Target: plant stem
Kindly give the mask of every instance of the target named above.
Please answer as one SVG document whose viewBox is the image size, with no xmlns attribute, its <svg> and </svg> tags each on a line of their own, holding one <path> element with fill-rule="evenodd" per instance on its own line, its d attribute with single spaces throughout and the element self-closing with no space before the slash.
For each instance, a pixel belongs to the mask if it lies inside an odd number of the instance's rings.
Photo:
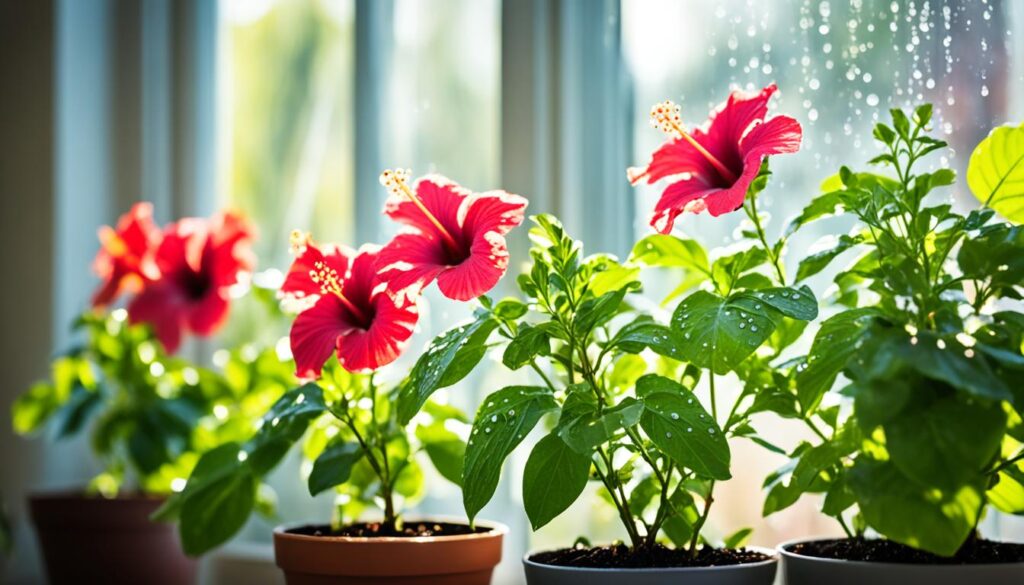
<svg viewBox="0 0 1024 585">
<path fill-rule="evenodd" d="M 374 380 L 372 373 L 367 380 L 371 398 L 371 424 L 378 441 L 383 463 L 383 470 L 381 490 L 385 505 L 384 513 L 386 526 L 394 528 L 397 520 L 393 500 L 393 483 L 391 473 L 386 439 L 380 429 L 377 419 L 377 390 Z"/>
<path fill-rule="evenodd" d="M 838 522 L 842 528 L 844 532 L 848 538 L 854 538 L 853 532 L 851 531 L 843 518 L 841 513 L 835 517 Z"/>
<path fill-rule="evenodd" d="M 744 204 L 744 209 L 754 225 L 759 239 L 775 270 L 781 286 L 786 286 L 786 279 L 785 274 L 780 265 L 780 258 L 768 243 L 766 235 L 759 218 L 756 207 L 756 196 L 749 198 L 749 206 Z"/>
<path fill-rule="evenodd" d="M 714 500 L 713 495 L 715 484 L 713 479 L 709 484 L 707 495 L 704 502 L 704 507 L 698 520 L 693 529 L 693 534 L 688 549 L 692 557 L 696 557 L 697 553 L 697 545 L 701 531 L 708 518 L 711 506 Z M 716 402 L 715 381 L 714 369 L 709 369 L 709 388 L 712 410 L 712 416 L 716 425 L 718 421 Z"/>
<path fill-rule="evenodd" d="M 600 466 L 596 465 L 594 467 L 611 498 L 627 531 L 634 549 L 642 546 L 642 541 L 636 529 L 635 522 L 628 508 L 628 500 L 622 490 L 621 486 L 614 474 L 611 459 L 602 448 L 598 448 L 597 451 L 605 465 L 607 473 L 601 471 Z M 615 492 L 617 485 L 619 492 Z"/>
</svg>

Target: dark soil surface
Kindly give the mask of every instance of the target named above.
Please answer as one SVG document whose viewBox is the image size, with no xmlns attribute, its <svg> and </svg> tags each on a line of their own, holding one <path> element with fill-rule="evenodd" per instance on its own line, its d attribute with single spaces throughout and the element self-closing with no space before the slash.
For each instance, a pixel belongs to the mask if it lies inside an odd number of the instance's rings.
<svg viewBox="0 0 1024 585">
<path fill-rule="evenodd" d="M 725 566 L 759 562 L 771 559 L 768 555 L 742 548 L 738 549 L 717 549 L 709 547 L 700 548 L 696 557 L 685 550 L 668 548 L 658 544 L 651 548 L 631 550 L 627 545 L 619 544 L 607 546 L 587 548 L 583 547 L 563 549 L 539 553 L 529 557 L 531 561 L 547 565 L 571 567 L 598 568 L 653 568 Z"/>
<path fill-rule="evenodd" d="M 477 527 L 473 528 L 468 525 L 440 522 L 412 522 L 404 523 L 400 529 L 380 523 L 372 522 L 347 525 L 335 530 L 328 525 L 307 525 L 288 530 L 289 533 L 312 536 L 347 537 L 411 537 L 446 536 L 464 535 L 489 532 L 490 528 Z"/>
<path fill-rule="evenodd" d="M 817 541 L 797 544 L 787 547 L 788 552 L 819 558 L 886 563 L 922 564 L 991 564 L 1024 562 L 1024 544 L 998 542 L 971 538 L 953 557 L 942 557 L 887 540 L 854 538 Z"/>
</svg>

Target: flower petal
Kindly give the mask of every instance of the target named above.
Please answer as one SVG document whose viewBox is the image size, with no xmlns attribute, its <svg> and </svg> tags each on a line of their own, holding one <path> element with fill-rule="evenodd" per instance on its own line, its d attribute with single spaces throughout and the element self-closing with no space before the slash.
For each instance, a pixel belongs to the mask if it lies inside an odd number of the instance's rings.
<svg viewBox="0 0 1024 585">
<path fill-rule="evenodd" d="M 693 177 L 689 177 L 669 185 L 657 202 L 649 224 L 662 234 L 671 233 L 676 218 L 685 211 L 690 210 L 696 212 L 702 211 L 704 207 L 693 203 L 723 190 L 707 184 L 704 180 Z"/>
<path fill-rule="evenodd" d="M 416 195 L 420 201 L 454 238 L 459 232 L 459 209 L 464 199 L 471 193 L 447 178 L 437 175 L 431 175 L 418 180 L 415 189 Z M 415 228 L 423 233 L 440 235 L 439 230 L 417 205 L 401 195 L 390 195 L 386 203 L 385 213 L 390 218 Z"/>
<path fill-rule="evenodd" d="M 740 91 L 733 91 L 726 102 L 717 113 L 713 114 L 707 133 L 713 143 L 726 143 L 737 144 L 753 123 L 764 119 L 767 114 L 768 101 L 778 88 L 775 84 L 771 84 L 758 92 L 752 93 Z M 716 153 L 715 149 L 708 149 Z M 723 161 L 728 165 L 730 161 Z"/>
<path fill-rule="evenodd" d="M 369 329 L 356 329 L 337 338 L 337 356 L 340 364 L 347 370 L 353 372 L 373 371 L 392 362 L 400 356 L 413 333 L 418 317 L 418 309 L 415 303 L 396 302 L 395 298 L 385 292 L 381 292 L 374 298 L 375 316 Z"/>
<path fill-rule="evenodd" d="M 755 162 L 747 160 L 744 164 L 743 172 L 731 187 L 708 195 L 704 199 L 709 213 L 715 217 L 734 211 L 741 207 L 743 203 L 750 185 L 756 177 L 760 169 L 760 159 Z"/>
<path fill-rule="evenodd" d="M 315 305 L 299 314 L 293 323 L 290 333 L 290 343 L 293 356 L 296 363 L 296 376 L 303 379 L 314 379 L 319 377 L 323 365 L 335 350 L 339 342 L 339 337 L 353 332 L 358 329 L 348 320 L 349 314 L 335 295 L 325 295 L 318 300 Z"/>
<path fill-rule="evenodd" d="M 344 246 L 324 245 L 319 247 L 310 241 L 300 249 L 287 274 L 285 280 L 280 289 L 281 295 L 292 298 L 303 298 L 321 294 L 321 285 L 311 279 L 311 274 L 317 271 L 317 263 L 322 263 L 336 272 L 343 279 L 349 269 L 351 258 L 355 255 L 354 251 Z"/>
<path fill-rule="evenodd" d="M 649 185 L 663 178 L 688 173 L 694 176 L 703 177 L 718 177 L 717 172 L 705 156 L 682 138 L 667 141 L 654 152 L 646 167 L 637 169 L 633 168 L 629 170 L 629 177 L 631 184 L 635 185 L 645 180 Z M 692 135 L 697 142 L 711 151 L 706 135 L 696 130 Z"/>
<path fill-rule="evenodd" d="M 740 149 L 744 157 L 744 164 L 751 162 L 756 158 L 756 164 L 760 165 L 762 157 L 769 155 L 798 152 L 802 137 L 802 127 L 794 118 L 779 115 L 769 120 L 755 125 L 740 142 Z"/>
<path fill-rule="evenodd" d="M 451 267 L 444 271 L 437 277 L 439 289 L 445 296 L 454 300 L 465 301 L 475 298 L 491 290 L 503 276 L 507 268 L 509 255 L 504 237 L 492 230 L 481 234 L 474 239 L 470 256 L 459 264 Z"/>
<path fill-rule="evenodd" d="M 148 286 L 130 302 L 127 308 L 129 317 L 129 322 L 133 324 L 148 323 L 153 329 L 154 333 L 168 354 L 173 354 L 179 347 L 182 336 L 182 329 L 181 308 L 183 301 L 175 287 L 163 282 L 159 282 Z"/>
<path fill-rule="evenodd" d="M 396 294 L 402 291 L 410 291 L 415 294 L 430 284 L 446 267 L 446 255 L 443 244 L 435 234 L 405 233 L 396 236 L 377 254 L 377 269 L 380 273 L 381 280 L 388 282 L 389 288 Z"/>
<path fill-rule="evenodd" d="M 494 231 L 503 236 L 523 222 L 528 201 L 523 197 L 503 191 L 491 191 L 489 192 L 472 194 L 463 201 L 459 211 L 459 224 L 466 241 L 472 241 L 478 233 L 486 231 Z"/>
<path fill-rule="evenodd" d="M 218 290 L 214 289 L 197 302 L 193 302 L 188 310 L 188 326 L 191 331 L 201 336 L 211 335 L 223 325 L 227 318 L 229 309 L 229 301 Z"/>
</svg>

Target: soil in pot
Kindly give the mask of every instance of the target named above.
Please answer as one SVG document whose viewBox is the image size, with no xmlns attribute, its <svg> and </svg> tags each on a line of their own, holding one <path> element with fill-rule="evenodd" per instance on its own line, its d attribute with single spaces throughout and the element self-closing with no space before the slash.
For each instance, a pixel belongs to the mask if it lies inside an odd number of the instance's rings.
<svg viewBox="0 0 1024 585">
<path fill-rule="evenodd" d="M 854 538 L 811 541 L 799 543 L 790 546 L 786 549 L 793 553 L 817 558 L 855 561 L 931 565 L 955 565 L 1024 563 L 1024 544 L 999 542 L 980 539 L 969 539 L 953 557 L 939 556 L 888 540 Z"/>
<path fill-rule="evenodd" d="M 701 567 L 728 566 L 767 561 L 772 558 L 763 553 L 747 549 L 724 549 L 705 547 L 699 549 L 696 557 L 684 549 L 673 549 L 660 545 L 634 550 L 623 544 L 609 546 L 569 548 L 538 553 L 531 556 L 529 560 L 541 564 L 564 567 L 623 569 Z"/>
<path fill-rule="evenodd" d="M 371 523 L 359 523 L 345 526 L 335 530 L 328 525 L 311 525 L 301 526 L 289 529 L 287 533 L 311 536 L 346 537 L 405 537 L 410 538 L 417 537 L 450 536 L 474 534 L 481 534 L 489 532 L 492 528 L 474 527 L 464 524 L 441 522 L 421 522 L 405 523 L 400 529 L 378 522 Z"/>
<path fill-rule="evenodd" d="M 488 585 L 494 568 L 501 559 L 502 539 L 508 528 L 481 522 L 477 527 L 431 519 L 407 520 L 399 530 L 381 523 L 359 523 L 332 530 L 328 525 L 307 525 L 276 529 L 274 535 L 275 557 L 277 564 L 284 572 L 288 585 L 380 585 Z"/>
</svg>

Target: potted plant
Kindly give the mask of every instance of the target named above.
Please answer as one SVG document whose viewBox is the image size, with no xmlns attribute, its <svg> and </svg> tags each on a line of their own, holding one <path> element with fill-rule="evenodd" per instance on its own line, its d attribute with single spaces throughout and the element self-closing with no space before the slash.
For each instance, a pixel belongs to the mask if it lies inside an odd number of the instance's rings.
<svg viewBox="0 0 1024 585">
<path fill-rule="evenodd" d="M 208 219 L 188 218 L 161 228 L 153 223 L 151 205 L 141 202 L 121 218 L 116 228 L 104 227 L 100 232 L 101 248 L 94 265 L 103 282 L 93 297 L 93 308 L 82 314 L 75 325 L 81 343 L 53 360 L 51 379 L 37 384 L 14 402 L 12 421 L 16 431 L 25 435 L 47 428 L 54 439 L 64 439 L 90 429 L 90 447 L 105 469 L 83 490 L 35 493 L 30 499 L 31 516 L 36 526 L 50 582 L 187 583 L 195 581 L 195 563 L 180 551 L 171 528 L 148 519 L 168 494 L 182 486 L 199 452 L 218 438 L 212 426 L 217 404 L 231 401 L 230 386 L 215 373 L 173 355 L 185 334 L 210 335 L 223 324 L 230 304 L 229 291 L 251 270 L 250 229 L 240 217 L 227 212 Z M 126 308 L 108 308 L 125 293 L 131 296 Z"/>
<path fill-rule="evenodd" d="M 660 232 L 637 241 L 630 261 L 623 265 L 607 254 L 587 255 L 552 216 L 537 216 L 531 233 L 533 266 L 517 278 L 527 305 L 505 305 L 480 314 L 477 323 L 497 322 L 504 365 L 513 369 L 530 366 L 543 385 L 506 387 L 490 395 L 476 414 L 462 469 L 465 510 L 472 519 L 493 495 L 504 460 L 538 423 L 545 420 L 543 436 L 532 449 L 523 472 L 522 499 L 534 530 L 543 526 L 570 506 L 593 480 L 599 484 L 602 496 L 616 508 L 628 541 L 592 547 L 584 537 L 574 547 L 528 554 L 523 562 L 530 585 L 585 583 L 664 583 L 673 578 L 692 583 L 773 583 L 777 559 L 771 550 L 741 547 L 751 531 L 746 528 L 722 539 L 711 539 L 705 531 L 717 484 L 731 477 L 729 440 L 744 438 L 764 443 L 748 421 L 758 411 L 786 408 L 786 392 L 773 389 L 779 357 L 818 310 L 810 289 L 788 287 L 782 262 L 783 246 L 768 244 L 756 200 L 768 181 L 767 155 L 797 151 L 802 134 L 798 122 L 785 116 L 764 120 L 774 85 L 751 94 L 734 92 L 705 129 L 685 130 L 673 103 L 655 105 L 651 121 L 670 136 L 645 168 L 629 170 L 633 183 L 674 177 L 652 214 L 651 224 Z M 683 212 L 725 214 L 742 208 L 750 219 L 738 248 L 719 251 L 713 262 L 698 242 L 671 234 L 676 217 Z M 683 296 L 665 324 L 641 303 L 638 276 L 642 267 L 673 267 L 682 271 L 681 281 L 667 301 Z M 715 386 L 726 376 L 738 378 L 743 387 L 732 403 L 724 403 Z"/>
<path fill-rule="evenodd" d="M 836 274 L 832 306 L 838 311 L 822 323 L 808 354 L 792 371 L 802 415 L 820 440 L 801 444 L 791 453 L 792 462 L 767 480 L 766 515 L 791 505 L 802 493 L 824 493 L 823 512 L 837 520 L 848 537 L 794 542 L 780 546 L 789 585 L 812 583 L 1020 583 L 1024 576 L 1024 545 L 984 540 L 978 526 L 991 507 L 1010 514 L 1024 514 L 1024 427 L 1021 423 L 1024 315 L 1000 300 L 1020 300 L 1024 291 L 1024 230 L 1020 228 L 1024 147 L 1024 128 L 997 127 L 972 153 L 966 183 L 983 205 L 965 215 L 955 212 L 949 200 L 935 197 L 956 180 L 950 169 L 922 170 L 923 157 L 947 145 L 929 134 L 932 107 L 924 104 L 911 115 L 892 109 L 892 126 L 879 122 L 873 131 L 882 153 L 870 162 L 891 168 L 895 176 L 842 169 L 797 219 L 794 228 L 835 213 L 854 215 L 859 222 L 831 248 L 805 258 L 797 271 L 800 279 L 817 273 L 847 249 L 859 252 L 852 264 Z M 834 385 L 845 401 L 822 407 L 824 396 Z M 1010 222 L 992 220 L 997 211 Z"/>
<path fill-rule="evenodd" d="M 335 494 L 335 513 L 329 522 L 283 526 L 274 531 L 275 558 L 290 583 L 355 583 L 392 579 L 434 583 L 487 584 L 500 557 L 505 527 L 495 523 L 470 524 L 441 518 L 407 518 L 400 513 L 403 505 L 423 495 L 422 458 L 427 457 L 442 476 L 458 484 L 465 441 L 456 431 L 468 421 L 456 407 L 430 400 L 432 392 L 462 380 L 486 354 L 485 339 L 497 324 L 478 321 L 451 329 L 435 339 L 408 371 L 393 363 L 406 351 L 419 318 L 420 292 L 435 280 L 442 295 L 461 302 L 480 297 L 487 311 L 494 308 L 484 295 L 505 273 L 509 258 L 504 235 L 522 222 L 526 199 L 503 192 L 473 193 L 442 177 L 425 177 L 410 187 L 406 171 L 385 171 L 380 179 L 390 193 L 384 213 L 405 226 L 387 246 L 364 245 L 357 250 L 337 245 L 317 245 L 308 234 L 293 233 L 291 245 L 295 258 L 279 292 L 286 307 L 297 312 L 289 338 L 298 377 L 308 382 L 284 394 L 267 412 L 254 436 L 245 442 L 226 443 L 201 457 L 183 491 L 170 499 L 161 515 L 178 518 L 183 546 L 191 555 L 203 552 L 225 541 L 241 527 L 252 510 L 256 485 L 304 435 L 303 456 L 312 462 L 306 479 L 311 496 L 332 490 Z M 360 520 L 365 510 L 377 508 L 370 520 Z"/>
</svg>

